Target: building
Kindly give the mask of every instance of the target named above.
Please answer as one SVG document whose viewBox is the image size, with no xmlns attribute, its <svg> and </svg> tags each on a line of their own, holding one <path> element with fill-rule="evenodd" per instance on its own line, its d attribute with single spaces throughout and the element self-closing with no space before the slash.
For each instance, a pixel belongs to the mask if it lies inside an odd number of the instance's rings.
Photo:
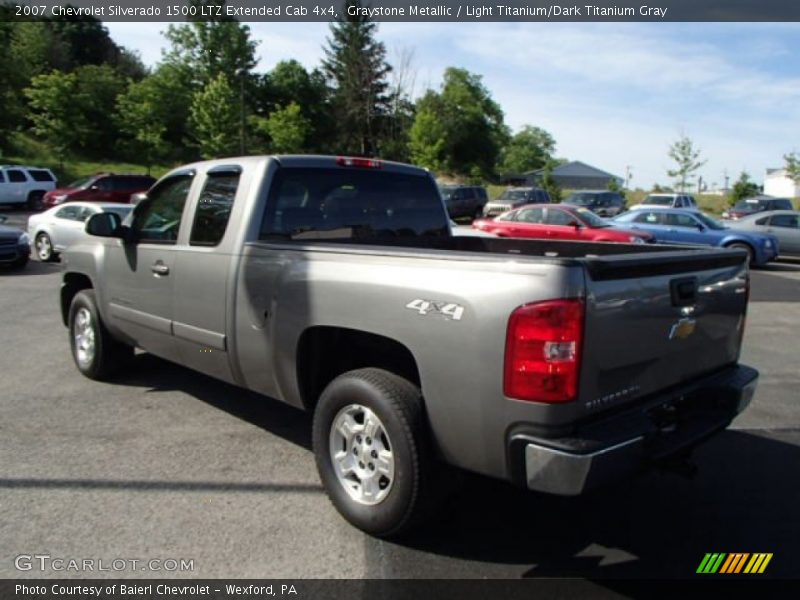
<svg viewBox="0 0 800 600">
<path fill-rule="evenodd" d="M 789 198 L 800 197 L 800 184 L 792 180 L 787 174 L 786 169 L 767 169 L 763 190 L 766 195 L 777 197 Z"/>
<path fill-rule="evenodd" d="M 553 178 L 557 185 L 563 189 L 576 190 L 607 189 L 611 181 L 615 180 L 621 188 L 625 179 L 579 161 L 572 161 L 558 166 L 553 169 Z M 536 185 L 540 183 L 544 169 L 524 173 L 528 185 Z"/>
</svg>

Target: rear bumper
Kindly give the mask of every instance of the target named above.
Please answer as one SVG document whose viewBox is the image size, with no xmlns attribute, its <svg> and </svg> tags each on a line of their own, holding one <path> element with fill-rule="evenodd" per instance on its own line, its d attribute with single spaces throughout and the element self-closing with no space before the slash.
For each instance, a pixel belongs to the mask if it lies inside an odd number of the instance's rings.
<svg viewBox="0 0 800 600">
<path fill-rule="evenodd" d="M 577 495 L 608 482 L 622 478 L 636 471 L 690 449 L 705 439 L 727 427 L 735 416 L 744 410 L 752 400 L 758 380 L 758 372 L 750 367 L 737 366 L 646 401 L 635 408 L 579 426 L 567 437 L 548 438 L 518 430 L 511 432 L 508 445 L 513 477 L 531 490 L 563 495 Z"/>
</svg>

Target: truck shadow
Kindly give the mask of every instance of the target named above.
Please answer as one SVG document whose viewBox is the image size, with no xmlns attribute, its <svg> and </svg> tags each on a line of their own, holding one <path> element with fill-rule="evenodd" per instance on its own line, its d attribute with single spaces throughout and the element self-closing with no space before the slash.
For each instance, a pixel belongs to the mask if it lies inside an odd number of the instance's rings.
<svg viewBox="0 0 800 600">
<path fill-rule="evenodd" d="M 800 429 L 757 431 L 727 430 L 696 450 L 694 458 L 700 473 L 691 480 L 670 472 L 652 471 L 632 480 L 575 499 L 534 494 L 506 483 L 468 474 L 431 521 L 400 540 L 385 541 L 363 535 L 367 578 L 463 578 L 578 577 L 594 579 L 691 578 L 706 552 L 770 552 L 775 554 L 764 577 L 795 577 L 800 570 L 798 504 L 800 500 Z M 146 388 L 146 393 L 176 389 L 310 451 L 311 417 L 303 411 L 213 379 L 144 353 L 135 358 L 136 367 L 115 383 Z"/>
<path fill-rule="evenodd" d="M 763 577 L 796 577 L 800 563 L 796 540 L 800 538 L 800 520 L 796 519 L 800 470 L 800 433 L 796 429 L 771 432 L 726 431 L 695 451 L 699 474 L 690 480 L 668 472 L 651 472 L 629 482 L 579 498 L 561 498 L 538 495 L 478 477 L 469 477 L 433 526 L 398 544 L 366 538 L 366 557 L 374 557 L 370 577 L 578 577 L 596 579 L 663 578 L 692 578 L 706 552 L 774 552 L 774 557 Z"/>
</svg>

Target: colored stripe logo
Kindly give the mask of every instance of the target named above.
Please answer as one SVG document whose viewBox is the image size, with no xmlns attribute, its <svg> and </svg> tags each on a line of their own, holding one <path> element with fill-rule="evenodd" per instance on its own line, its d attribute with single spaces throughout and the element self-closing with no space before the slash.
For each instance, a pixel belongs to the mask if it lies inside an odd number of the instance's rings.
<svg viewBox="0 0 800 600">
<path fill-rule="evenodd" d="M 707 553 L 704 557 L 697 569 L 696 573 L 701 574 L 759 574 L 764 573 L 767 566 L 773 557 L 773 553 Z"/>
</svg>

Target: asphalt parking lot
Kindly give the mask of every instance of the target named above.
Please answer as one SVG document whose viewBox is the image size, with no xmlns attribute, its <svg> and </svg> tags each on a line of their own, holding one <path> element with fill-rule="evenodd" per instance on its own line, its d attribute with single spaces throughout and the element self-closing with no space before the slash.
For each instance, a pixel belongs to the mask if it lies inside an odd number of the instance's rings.
<svg viewBox="0 0 800 600">
<path fill-rule="evenodd" d="M 706 552 L 770 552 L 775 554 L 764 577 L 796 577 L 800 571 L 800 371 L 800 261 L 784 261 L 754 272 L 742 361 L 762 371 L 755 401 L 730 430 L 709 442 L 696 452 L 697 476 L 692 480 L 667 472 L 652 472 L 625 484 L 576 499 L 544 497 L 478 477 L 469 477 L 435 523 L 401 542 L 377 541 L 350 527 L 332 508 L 319 485 L 310 448 L 310 417 L 293 409 L 144 354 L 137 355 L 134 368 L 112 383 L 90 382 L 74 369 L 57 306 L 60 266 L 32 261 L 24 271 L 0 273 L 0 375 L 0 578 L 65 576 L 301 578 L 457 578 L 565 576 L 592 578 L 691 578 Z M 193 559 L 192 572 L 146 572 L 135 568 L 113 573 L 15 570 L 15 556 L 41 554 L 64 558 Z M 12 222 L 24 222 L 25 213 L 11 213 Z"/>
</svg>

